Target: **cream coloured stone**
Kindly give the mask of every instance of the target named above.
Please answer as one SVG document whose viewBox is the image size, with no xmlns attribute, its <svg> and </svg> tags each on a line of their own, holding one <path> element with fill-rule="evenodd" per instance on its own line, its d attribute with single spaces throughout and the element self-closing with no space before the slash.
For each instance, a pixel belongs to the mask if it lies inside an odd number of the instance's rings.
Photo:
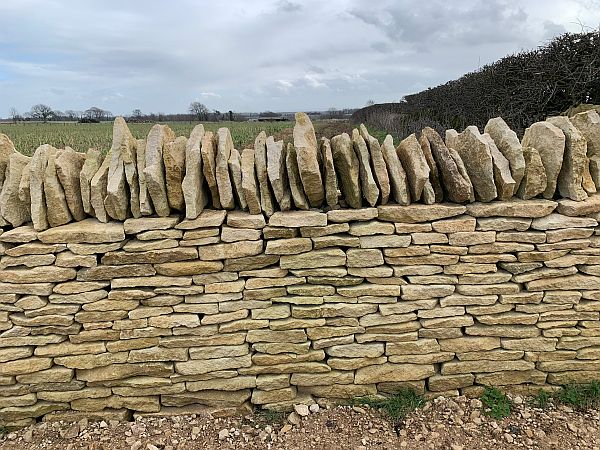
<svg viewBox="0 0 600 450">
<path fill-rule="evenodd" d="M 294 127 L 293 134 L 294 145 L 300 178 L 305 192 L 309 202 L 312 207 L 319 207 L 323 202 L 325 195 L 321 173 L 318 144 L 313 126 L 308 115 L 304 113 L 296 113 L 295 118 L 296 122 Z"/>
</svg>

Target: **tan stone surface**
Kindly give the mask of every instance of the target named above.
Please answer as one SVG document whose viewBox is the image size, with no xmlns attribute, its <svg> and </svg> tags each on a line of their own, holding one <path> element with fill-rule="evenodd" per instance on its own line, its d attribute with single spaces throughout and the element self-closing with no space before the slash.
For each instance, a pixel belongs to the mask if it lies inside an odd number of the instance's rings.
<svg viewBox="0 0 600 450">
<path fill-rule="evenodd" d="M 203 125 L 199 124 L 194 127 L 186 144 L 185 153 L 185 175 L 182 182 L 182 189 L 186 211 L 186 218 L 190 219 L 194 219 L 202 212 L 208 201 L 208 195 L 205 187 L 202 165 L 201 144 L 205 131 Z"/>
<path fill-rule="evenodd" d="M 296 113 L 295 118 L 296 121 L 293 132 L 294 146 L 300 179 L 308 200 L 311 207 L 317 207 L 321 206 L 325 196 L 320 166 L 321 166 L 318 144 L 313 126 L 307 114 L 303 113 Z"/>
<path fill-rule="evenodd" d="M 352 140 L 347 133 L 343 133 L 332 138 L 330 142 L 332 150 L 332 154 L 334 165 L 339 174 L 340 188 L 343 197 L 350 207 L 359 209 L 362 203 L 362 198 L 359 175 L 359 162 L 355 152 L 354 152 Z"/>
<path fill-rule="evenodd" d="M 145 158 L 145 166 L 144 171 L 146 184 L 155 212 L 162 217 L 167 217 L 170 213 L 170 209 L 168 201 L 163 153 L 165 145 L 175 139 L 175 133 L 166 125 L 160 125 L 156 124 L 150 131 L 146 139 Z"/>
<path fill-rule="evenodd" d="M 6 176 L 1 187 L 0 198 L 0 215 L 14 227 L 18 227 L 31 220 L 30 202 L 19 199 L 19 187 L 23 173 L 32 158 L 22 155 L 17 152 L 9 154 L 6 169 Z"/>
<path fill-rule="evenodd" d="M 185 203 L 182 184 L 185 174 L 186 153 L 187 143 L 187 138 L 180 136 L 170 142 L 166 142 L 163 149 L 163 159 L 165 170 L 165 179 L 168 203 L 170 208 L 179 211 L 185 211 Z"/>
<path fill-rule="evenodd" d="M 355 153 L 358 159 L 360 180 L 361 184 L 362 194 L 365 199 L 370 206 L 375 206 L 378 200 L 380 192 L 374 177 L 371 165 L 369 152 L 366 142 L 357 129 L 353 129 L 352 136 L 352 142 Z"/>
</svg>

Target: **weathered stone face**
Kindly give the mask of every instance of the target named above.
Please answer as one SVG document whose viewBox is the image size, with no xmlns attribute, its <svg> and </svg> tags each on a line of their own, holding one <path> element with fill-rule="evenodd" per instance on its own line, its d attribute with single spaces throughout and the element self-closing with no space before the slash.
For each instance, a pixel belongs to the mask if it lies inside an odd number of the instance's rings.
<svg viewBox="0 0 600 450">
<path fill-rule="evenodd" d="M 588 165 L 587 154 L 587 140 L 583 135 L 570 121 L 567 117 L 563 116 L 552 117 L 547 119 L 548 122 L 554 125 L 562 131 L 565 137 L 565 146 L 562 166 L 558 176 L 558 180 L 557 185 L 559 193 L 562 197 L 578 201 L 586 200 L 587 194 L 583 187 L 583 178 L 586 165 Z"/>
<path fill-rule="evenodd" d="M 523 149 L 523 153 L 526 164 L 525 172 L 516 195 L 525 200 L 530 199 L 544 192 L 547 186 L 547 175 L 539 153 L 535 148 L 525 146 Z"/>
<path fill-rule="evenodd" d="M 72 148 L 65 148 L 56 159 L 55 163 L 57 175 L 64 192 L 66 201 L 70 212 L 75 220 L 83 220 L 86 216 L 83 205 L 81 189 L 80 176 L 86 157 L 84 153 L 75 152 Z"/>
<path fill-rule="evenodd" d="M 298 165 L 296 150 L 294 146 L 288 142 L 286 158 L 286 164 L 291 193 L 294 204 L 297 209 L 308 209 L 309 205 L 301 180 Z"/>
<path fill-rule="evenodd" d="M 272 187 L 275 198 L 279 206 L 280 210 L 285 211 L 291 209 L 291 192 L 290 192 L 286 166 L 286 149 L 283 145 L 283 140 L 275 141 L 273 137 L 269 136 L 266 141 L 266 149 L 267 171 L 268 179 Z"/>
<path fill-rule="evenodd" d="M 309 117 L 304 113 L 296 113 L 295 117 L 296 121 L 293 132 L 294 146 L 300 179 L 308 200 L 311 207 L 320 207 L 323 201 L 325 193 L 324 192 L 320 166 L 320 160 L 318 148 L 318 144 L 312 123 Z"/>
<path fill-rule="evenodd" d="M 428 139 L 421 133 L 419 136 L 418 141 L 426 161 L 428 165 L 430 170 L 429 175 L 429 181 L 433 189 L 435 196 L 435 202 L 441 202 L 443 199 L 444 192 L 443 194 L 442 184 L 439 171 L 431 149 L 431 145 Z"/>
<path fill-rule="evenodd" d="M 260 194 L 255 172 L 255 155 L 253 149 L 244 149 L 242 153 L 241 167 L 242 175 L 242 191 L 249 210 L 251 214 L 260 214 L 262 210 L 260 200 Z"/>
<path fill-rule="evenodd" d="M 72 219 L 66 199 L 64 190 L 58 178 L 56 167 L 56 159 L 62 152 L 62 150 L 50 149 L 47 153 L 47 163 L 44 175 L 44 193 L 47 210 L 47 215 L 49 226 L 54 227 L 69 223 Z"/>
<path fill-rule="evenodd" d="M 600 186 L 600 116 L 596 110 L 590 110 L 585 112 L 579 113 L 569 119 L 573 124 L 583 135 L 587 142 L 587 156 L 589 159 L 589 168 L 592 179 L 596 186 Z"/>
<path fill-rule="evenodd" d="M 352 133 L 352 139 L 353 147 L 359 163 L 359 172 L 363 196 L 370 206 L 375 206 L 379 197 L 379 189 L 375 181 L 371 167 L 369 152 L 365 141 L 357 129 L 354 129 Z"/>
<path fill-rule="evenodd" d="M 547 182 L 546 187 L 543 193 L 544 198 L 551 199 L 554 195 L 556 189 L 558 178 L 562 165 L 565 146 L 565 136 L 561 130 L 549 122 L 545 121 L 535 123 L 526 129 L 522 141 L 522 146 L 535 148 L 539 154 L 545 173 Z"/>
<path fill-rule="evenodd" d="M 361 190 L 359 176 L 359 164 L 358 159 L 353 149 L 352 141 L 347 133 L 343 133 L 332 138 L 331 142 L 332 153 L 334 165 L 338 172 L 340 180 L 340 189 L 345 200 L 353 208 L 360 208 L 362 201 Z"/>
<path fill-rule="evenodd" d="M 94 214 L 97 219 L 102 222 L 107 222 L 109 218 L 105 207 L 104 202 L 107 192 L 108 175 L 111 158 L 111 155 L 109 151 L 99 168 L 92 178 L 90 184 L 90 203 Z"/>
<path fill-rule="evenodd" d="M 211 195 L 213 208 L 220 209 L 221 205 L 219 197 L 219 193 L 217 185 L 216 170 L 216 153 L 217 149 L 214 134 L 210 131 L 206 131 L 201 142 L 202 168 L 205 179 L 207 182 Z"/>
<path fill-rule="evenodd" d="M 412 134 L 400 142 L 396 150 L 398 156 L 407 175 L 408 185 L 410 189 L 411 197 L 414 202 L 421 200 L 425 186 L 429 179 L 430 170 L 420 145 L 415 135 Z"/>
<path fill-rule="evenodd" d="M 0 194 L 0 215 L 14 227 L 18 227 L 23 224 L 31 220 L 30 203 L 27 198 L 22 201 L 19 196 L 19 187 L 23 173 L 32 158 L 22 155 L 16 151 L 9 156 L 6 172 L 6 177 L 3 183 Z"/>
<path fill-rule="evenodd" d="M 379 142 L 369 134 L 367 129 L 362 123 L 359 128 L 360 134 L 364 139 L 369 151 L 374 175 L 377 185 L 380 191 L 380 203 L 385 204 L 388 202 L 390 194 L 390 184 L 388 170 Z"/>
<path fill-rule="evenodd" d="M 482 136 L 487 143 L 492 157 L 494 176 L 499 200 L 509 200 L 513 195 L 516 183 L 511 174 L 509 161 L 498 149 L 494 141 L 489 134 L 485 133 Z"/>
<path fill-rule="evenodd" d="M 146 140 L 145 155 L 145 165 L 144 172 L 147 189 L 155 211 L 160 217 L 167 217 L 170 213 L 170 209 L 168 201 L 165 174 L 165 170 L 163 156 L 163 150 L 166 144 L 174 140 L 176 136 L 171 129 L 166 125 L 154 125 L 150 131 Z"/>
<path fill-rule="evenodd" d="M 182 182 L 182 189 L 186 211 L 186 218 L 191 219 L 195 219 L 202 212 L 208 201 L 202 168 L 201 142 L 205 133 L 203 125 L 199 124 L 194 127 L 186 144 L 185 153 L 185 175 Z"/>
<path fill-rule="evenodd" d="M 168 201 L 170 208 L 179 211 L 185 211 L 185 205 L 182 184 L 185 174 L 186 149 L 187 145 L 187 138 L 180 136 L 174 140 L 165 144 L 163 152 L 163 157 L 165 168 L 165 174 L 167 194 Z"/>
<path fill-rule="evenodd" d="M 466 179 L 459 170 L 456 162 L 450 152 L 437 132 L 431 128 L 427 127 L 422 132 L 423 139 L 427 140 L 437 167 L 439 170 L 446 194 L 449 200 L 457 203 L 464 203 L 470 201 L 472 189 L 470 181 Z"/>
<path fill-rule="evenodd" d="M 242 183 L 242 179 L 241 156 L 237 149 L 232 149 L 230 157 L 228 161 L 228 166 L 231 178 L 233 192 L 235 201 L 243 210 L 247 209 L 247 204 L 243 192 Z"/>
<path fill-rule="evenodd" d="M 500 116 L 489 120 L 484 129 L 484 132 L 490 135 L 499 150 L 509 163 L 511 175 L 515 182 L 515 192 L 519 187 L 522 179 L 525 173 L 525 160 L 523 154 L 523 149 L 519 140 L 515 132 L 510 129 L 504 120 Z"/>
<path fill-rule="evenodd" d="M 485 202 L 490 201 L 497 197 L 497 191 L 494 181 L 493 162 L 491 152 L 488 144 L 479 132 L 476 127 L 470 126 L 456 137 L 455 149 L 460 156 L 464 163 L 466 170 L 473 185 L 476 199 Z"/>
<path fill-rule="evenodd" d="M 221 206 L 225 209 L 233 209 L 235 205 L 231 180 L 229 174 L 228 163 L 233 147 L 233 143 L 231 134 L 228 128 L 219 128 L 217 135 L 218 139 L 216 156 L 215 161 L 215 173 L 217 188 Z"/>
</svg>

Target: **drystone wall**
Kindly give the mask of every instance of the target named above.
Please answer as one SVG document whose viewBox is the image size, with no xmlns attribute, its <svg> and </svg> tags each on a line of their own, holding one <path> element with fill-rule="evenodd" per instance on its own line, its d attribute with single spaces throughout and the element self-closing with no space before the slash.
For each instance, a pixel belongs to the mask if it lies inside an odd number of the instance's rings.
<svg viewBox="0 0 600 450">
<path fill-rule="evenodd" d="M 386 205 L 375 208 L 277 212 L 267 218 L 262 214 L 206 209 L 194 220 L 173 216 L 101 222 L 91 218 L 38 232 L 30 224 L 2 232 L 0 242 L 0 426 L 23 426 L 35 420 L 75 420 L 81 418 L 125 419 L 134 414 L 171 414 L 210 411 L 215 415 L 245 411 L 253 405 L 284 410 L 298 403 L 326 402 L 396 391 L 407 386 L 436 395 L 478 394 L 486 384 L 527 392 L 600 378 L 600 237 L 597 219 L 600 209 L 600 194 L 581 201 L 540 199 L 468 204 Z"/>
</svg>

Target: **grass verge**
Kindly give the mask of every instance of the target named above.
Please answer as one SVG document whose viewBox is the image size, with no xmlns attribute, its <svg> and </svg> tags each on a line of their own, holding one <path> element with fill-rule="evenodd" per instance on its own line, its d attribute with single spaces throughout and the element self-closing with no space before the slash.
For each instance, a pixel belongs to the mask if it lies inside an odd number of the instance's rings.
<svg viewBox="0 0 600 450">
<path fill-rule="evenodd" d="M 577 384 L 567 385 L 561 388 L 555 396 L 561 403 L 580 409 L 596 408 L 600 406 L 600 381 L 594 381 L 588 384 Z"/>
<path fill-rule="evenodd" d="M 423 397 L 412 390 L 407 389 L 398 392 L 386 398 L 360 397 L 355 399 L 350 403 L 353 405 L 367 405 L 373 408 L 378 409 L 384 412 L 394 421 L 400 421 L 410 412 L 423 406 L 424 402 Z"/>
</svg>

